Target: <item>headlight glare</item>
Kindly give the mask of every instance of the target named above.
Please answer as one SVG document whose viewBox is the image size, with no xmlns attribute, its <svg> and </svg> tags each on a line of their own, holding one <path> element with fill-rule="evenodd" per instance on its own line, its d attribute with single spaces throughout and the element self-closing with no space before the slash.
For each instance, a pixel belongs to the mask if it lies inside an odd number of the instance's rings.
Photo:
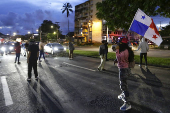
<svg viewBox="0 0 170 113">
<path fill-rule="evenodd" d="M 54 50 L 58 50 L 57 46 L 56 48 L 55 46 Z"/>
</svg>

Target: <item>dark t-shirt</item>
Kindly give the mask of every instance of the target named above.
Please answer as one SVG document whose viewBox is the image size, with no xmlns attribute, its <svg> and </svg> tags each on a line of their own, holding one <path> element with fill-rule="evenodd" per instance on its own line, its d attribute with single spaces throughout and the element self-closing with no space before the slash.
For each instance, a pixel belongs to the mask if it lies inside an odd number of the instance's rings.
<svg viewBox="0 0 170 113">
<path fill-rule="evenodd" d="M 37 54 L 38 50 L 39 52 L 39 47 L 35 44 L 31 44 L 33 45 L 29 45 L 28 50 L 29 52 L 30 50 L 31 54 L 29 60 L 37 60 L 38 59 Z"/>
</svg>

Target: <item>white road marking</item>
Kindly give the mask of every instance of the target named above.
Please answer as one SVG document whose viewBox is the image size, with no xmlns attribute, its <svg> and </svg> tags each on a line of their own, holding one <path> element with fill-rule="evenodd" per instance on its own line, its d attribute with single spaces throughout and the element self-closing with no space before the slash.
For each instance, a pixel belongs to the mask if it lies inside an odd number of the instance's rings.
<svg viewBox="0 0 170 113">
<path fill-rule="evenodd" d="M 64 63 L 68 65 L 69 65 L 80 68 L 92 71 L 97 71 L 92 69 L 91 69 L 79 66 L 75 65 L 69 63 L 63 62 Z"/>
<path fill-rule="evenodd" d="M 12 100 L 10 92 L 8 86 L 6 79 L 6 76 L 2 76 L 1 79 L 3 90 L 5 101 L 6 106 L 11 105 L 13 104 L 13 100 Z"/>
</svg>

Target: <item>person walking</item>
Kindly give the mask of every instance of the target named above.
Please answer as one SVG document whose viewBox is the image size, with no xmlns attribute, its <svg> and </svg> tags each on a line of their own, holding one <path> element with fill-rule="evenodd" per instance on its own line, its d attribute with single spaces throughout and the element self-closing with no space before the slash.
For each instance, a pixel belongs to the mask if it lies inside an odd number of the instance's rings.
<svg viewBox="0 0 170 113">
<path fill-rule="evenodd" d="M 108 43 L 109 42 L 105 41 L 105 51 L 106 49 L 105 56 L 105 61 L 110 61 L 107 59 L 108 49 Z"/>
<path fill-rule="evenodd" d="M 41 41 L 39 44 L 40 55 L 39 56 L 39 62 L 41 62 L 41 59 L 40 61 L 42 55 L 45 61 L 44 50 L 44 44 L 42 40 Z"/>
<path fill-rule="evenodd" d="M 73 59 L 73 53 L 74 49 L 75 49 L 73 44 L 71 43 L 73 42 L 69 42 L 69 59 Z"/>
<path fill-rule="evenodd" d="M 147 66 L 147 53 L 149 50 L 149 46 L 148 45 L 147 38 L 146 40 L 143 36 L 142 41 L 139 45 L 137 51 L 140 49 L 141 49 L 140 56 L 140 62 L 139 66 L 141 67 L 142 65 L 142 61 L 144 55 L 145 63 L 145 68 L 149 68 Z"/>
<path fill-rule="evenodd" d="M 32 68 L 33 68 L 35 76 L 35 79 L 38 80 L 37 64 L 37 62 L 39 55 L 39 48 L 35 43 L 35 39 L 34 41 L 33 39 L 29 41 L 31 42 L 28 48 L 28 55 L 27 59 L 28 67 L 28 76 L 27 80 L 30 81 L 31 79 L 31 74 Z"/>
<path fill-rule="evenodd" d="M 21 47 L 19 42 L 16 42 L 15 49 L 16 55 L 15 62 L 14 62 L 15 64 L 18 59 L 18 64 L 20 64 L 19 60 L 20 58 Z"/>
<path fill-rule="evenodd" d="M 99 70 L 97 71 L 104 71 L 105 70 L 104 67 L 106 59 L 105 56 L 106 58 L 106 50 L 105 45 L 105 41 L 103 39 L 102 44 L 103 45 L 100 45 L 99 49 L 99 53 L 101 60 L 101 62 L 97 69 Z"/>
<path fill-rule="evenodd" d="M 127 82 L 127 79 L 131 72 L 129 66 L 129 60 L 128 62 L 129 56 L 129 51 L 132 51 L 130 47 L 129 47 L 127 43 L 128 43 L 128 42 L 127 38 L 123 38 L 116 48 L 116 60 L 114 61 L 114 65 L 116 62 L 119 70 L 119 76 L 120 88 L 122 92 L 119 96 L 118 94 L 118 99 L 121 99 L 124 103 L 120 108 L 120 110 L 125 111 L 131 109 L 131 105 L 129 101 L 129 94 Z"/>
</svg>

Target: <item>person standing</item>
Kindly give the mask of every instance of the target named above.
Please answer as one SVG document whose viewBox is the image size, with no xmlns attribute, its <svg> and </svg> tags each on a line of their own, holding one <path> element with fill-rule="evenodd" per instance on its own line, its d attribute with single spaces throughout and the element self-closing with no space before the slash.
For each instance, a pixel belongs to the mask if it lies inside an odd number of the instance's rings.
<svg viewBox="0 0 170 113">
<path fill-rule="evenodd" d="M 109 42 L 105 41 L 105 51 L 106 49 L 105 56 L 105 61 L 110 61 L 107 59 L 108 49 L 108 43 Z"/>
<path fill-rule="evenodd" d="M 71 43 L 73 42 L 69 42 L 69 59 L 73 59 L 73 53 L 74 49 L 75 49 L 73 44 Z"/>
<path fill-rule="evenodd" d="M 20 64 L 19 60 L 20 58 L 21 47 L 19 42 L 17 42 L 15 46 L 15 50 L 16 54 L 15 62 L 14 62 L 15 64 L 18 59 L 18 64 Z"/>
<path fill-rule="evenodd" d="M 105 59 L 106 55 L 106 50 L 105 45 L 105 41 L 103 39 L 102 44 L 103 45 L 100 45 L 99 49 L 99 53 L 101 60 L 101 62 L 97 69 L 99 70 L 97 71 L 104 71 L 105 69 L 104 68 L 106 57 Z"/>
<path fill-rule="evenodd" d="M 149 46 L 148 45 L 147 38 L 146 40 L 143 36 L 142 41 L 139 45 L 137 51 L 140 49 L 141 49 L 140 56 L 140 62 L 139 66 L 141 67 L 142 65 L 142 61 L 144 55 L 145 62 L 145 66 L 147 69 L 147 53 L 149 50 Z"/>
<path fill-rule="evenodd" d="M 28 54 L 28 48 L 29 44 L 27 40 L 25 44 L 25 46 L 24 44 L 26 51 L 26 57 Z"/>
<path fill-rule="evenodd" d="M 116 48 L 116 60 L 114 61 L 114 65 L 116 62 L 119 70 L 119 76 L 120 88 L 122 92 L 119 96 L 118 94 L 118 99 L 121 99 L 124 103 L 120 108 L 120 110 L 125 111 L 131 109 L 131 105 L 129 101 L 129 94 L 127 82 L 127 79 L 131 72 L 129 66 L 129 60 L 128 62 L 129 55 L 129 51 L 132 49 L 128 46 L 127 42 L 128 44 L 128 42 L 127 38 L 123 38 Z"/>
<path fill-rule="evenodd" d="M 37 76 L 38 78 L 37 66 L 37 62 L 39 55 L 39 47 L 36 45 L 34 40 L 33 39 L 29 42 L 31 42 L 28 48 L 28 55 L 27 59 L 28 67 L 28 76 L 27 80 L 30 81 L 31 79 L 31 74 L 32 68 L 33 68 L 35 76 L 35 79 L 38 80 Z"/>
<path fill-rule="evenodd" d="M 42 55 L 45 61 L 44 50 L 44 44 L 42 40 L 41 41 L 39 44 L 40 55 L 39 56 L 39 62 L 41 62 L 41 59 L 40 61 Z"/>
</svg>

